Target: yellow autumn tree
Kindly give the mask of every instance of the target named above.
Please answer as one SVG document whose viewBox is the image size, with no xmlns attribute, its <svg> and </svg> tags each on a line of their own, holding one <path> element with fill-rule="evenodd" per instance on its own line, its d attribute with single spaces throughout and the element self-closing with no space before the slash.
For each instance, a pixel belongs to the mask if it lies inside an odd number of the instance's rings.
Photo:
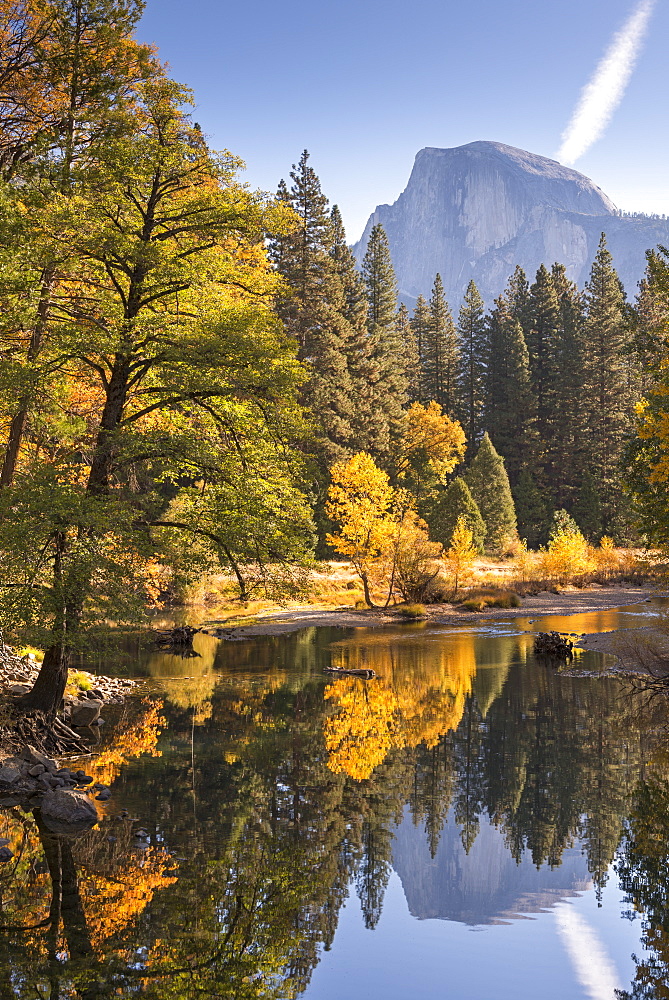
<svg viewBox="0 0 669 1000">
<path fill-rule="evenodd" d="M 404 601 L 419 602 L 429 600 L 431 590 L 440 572 L 442 548 L 441 543 L 430 541 L 427 523 L 418 515 L 415 499 L 405 490 L 397 490 L 394 506 L 394 519 L 385 548 L 388 574 L 388 604 L 394 595 L 399 595 Z"/>
<path fill-rule="evenodd" d="M 359 452 L 346 461 L 335 463 L 331 471 L 332 481 L 328 491 L 327 516 L 340 527 L 336 534 L 328 534 L 327 539 L 337 552 L 349 557 L 362 582 L 366 604 L 373 606 L 370 590 L 370 579 L 374 570 L 382 561 L 393 526 L 393 520 L 389 513 L 394 495 L 394 491 L 385 472 L 378 468 L 369 453 Z"/>
<path fill-rule="evenodd" d="M 567 525 L 552 534 L 547 547 L 541 554 L 541 567 L 544 578 L 556 580 L 560 583 L 567 583 L 592 571 L 596 568 L 596 563 L 592 549 L 578 528 Z"/>
<path fill-rule="evenodd" d="M 456 595 L 459 587 L 471 572 L 472 567 L 477 554 L 477 549 L 473 542 L 473 533 L 467 525 L 464 516 L 460 516 L 456 523 L 449 547 L 445 554 L 445 564 L 453 582 L 453 594 Z"/>
<path fill-rule="evenodd" d="M 398 464 L 398 473 L 420 481 L 428 470 L 442 481 L 464 458 L 466 443 L 466 438 L 461 425 L 444 414 L 440 405 L 433 401 L 424 406 L 416 401 L 405 412 L 400 448 L 401 457 Z"/>
</svg>

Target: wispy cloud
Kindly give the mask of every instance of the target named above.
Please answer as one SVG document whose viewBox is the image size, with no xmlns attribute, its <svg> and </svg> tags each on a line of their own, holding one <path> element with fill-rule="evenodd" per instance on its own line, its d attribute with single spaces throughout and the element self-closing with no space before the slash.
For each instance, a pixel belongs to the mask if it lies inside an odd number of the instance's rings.
<svg viewBox="0 0 669 1000">
<path fill-rule="evenodd" d="M 616 990 L 621 986 L 616 968 L 611 961 L 593 927 L 577 912 L 572 904 L 561 902 L 554 909 L 555 916 L 558 930 L 570 959 L 576 977 L 589 1000 L 615 1000 Z"/>
<path fill-rule="evenodd" d="M 657 0 L 641 0 L 621 30 L 617 33 L 591 79 L 584 88 L 571 120 L 562 136 L 562 144 L 557 156 L 560 161 L 567 164 L 574 164 L 604 132 L 623 97 L 642 47 L 648 24 Z"/>
</svg>

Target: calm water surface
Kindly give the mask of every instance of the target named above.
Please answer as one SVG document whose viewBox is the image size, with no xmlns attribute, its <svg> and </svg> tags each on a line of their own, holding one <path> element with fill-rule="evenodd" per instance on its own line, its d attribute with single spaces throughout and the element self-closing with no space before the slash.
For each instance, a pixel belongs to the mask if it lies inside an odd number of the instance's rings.
<svg viewBox="0 0 669 1000">
<path fill-rule="evenodd" d="M 563 618 L 491 620 L 469 629 L 410 625 L 384 629 L 309 629 L 292 635 L 224 643 L 200 635 L 195 658 L 127 652 L 99 665 L 147 678 L 146 697 L 124 707 L 116 746 L 101 745 L 96 774 L 112 785 L 113 799 L 100 807 L 99 828 L 73 841 L 50 837 L 34 816 L 17 809 L 0 811 L 0 835 L 9 838 L 16 859 L 0 869 L 0 996 L 27 998 L 304 998 L 311 1000 L 496 1000 L 656 998 L 669 996 L 669 767 L 661 704 L 634 693 L 620 678 L 566 676 L 533 660 L 533 631 L 552 628 L 576 633 L 646 624 L 667 609 L 656 601 L 627 609 Z M 326 665 L 372 667 L 379 677 L 369 682 L 325 674 Z M 586 652 L 580 665 L 600 669 L 605 658 Z"/>
</svg>

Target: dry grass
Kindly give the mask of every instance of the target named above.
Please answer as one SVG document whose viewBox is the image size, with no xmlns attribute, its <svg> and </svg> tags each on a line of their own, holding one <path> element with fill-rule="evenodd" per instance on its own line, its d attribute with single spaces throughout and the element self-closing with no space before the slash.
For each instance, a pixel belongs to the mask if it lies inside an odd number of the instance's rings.
<svg viewBox="0 0 669 1000">
<path fill-rule="evenodd" d="M 658 575 L 653 557 L 638 550 L 613 549 L 599 564 L 593 556 L 595 564 L 591 572 L 567 579 L 548 577 L 544 574 L 542 553 L 527 551 L 520 547 L 511 555 L 500 560 L 482 556 L 474 562 L 468 588 L 454 596 L 445 578 L 437 581 L 435 597 L 439 603 L 452 603 L 459 599 L 473 603 L 472 610 L 481 610 L 485 607 L 515 607 L 519 595 L 528 596 L 547 590 L 559 591 L 566 585 L 584 587 L 594 583 L 604 584 L 623 583 L 637 584 L 654 578 Z M 177 603 L 189 607 L 205 607 L 219 616 L 238 623 L 258 615 L 281 611 L 314 608 L 332 609 L 337 607 L 366 608 L 362 585 L 349 562 L 323 561 L 312 573 L 307 596 L 281 604 L 263 598 L 240 603 L 233 579 L 222 574 L 208 576 L 186 590 Z M 388 590 L 378 586 L 371 588 L 375 604 L 385 606 Z"/>
</svg>

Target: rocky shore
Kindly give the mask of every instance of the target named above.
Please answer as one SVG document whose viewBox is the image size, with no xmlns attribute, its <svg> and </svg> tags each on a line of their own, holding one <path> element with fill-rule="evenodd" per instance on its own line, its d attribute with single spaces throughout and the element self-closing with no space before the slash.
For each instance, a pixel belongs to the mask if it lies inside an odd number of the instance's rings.
<svg viewBox="0 0 669 1000">
<path fill-rule="evenodd" d="M 74 728 L 86 728 L 102 724 L 101 711 L 105 705 L 121 704 L 126 696 L 137 686 L 138 682 L 131 679 L 110 677 L 92 674 L 85 671 L 75 671 L 78 682 L 76 691 L 68 690 L 64 699 L 63 716 L 65 723 Z M 19 697 L 29 691 L 35 682 L 40 669 L 40 663 L 30 654 L 20 657 L 0 640 L 0 695 L 6 693 L 12 697 Z"/>
<path fill-rule="evenodd" d="M 107 801 L 111 794 L 108 786 L 98 783 L 81 769 L 74 769 L 59 766 L 58 761 L 46 756 L 32 746 L 28 746 L 19 753 L 0 760 L 0 808 L 19 806 L 26 811 L 38 810 L 46 827 L 55 833 L 74 834 L 91 828 L 99 819 L 92 797 L 101 802 Z M 5 843 L 0 848 L 0 862 L 11 861 L 12 853 Z"/>
</svg>

